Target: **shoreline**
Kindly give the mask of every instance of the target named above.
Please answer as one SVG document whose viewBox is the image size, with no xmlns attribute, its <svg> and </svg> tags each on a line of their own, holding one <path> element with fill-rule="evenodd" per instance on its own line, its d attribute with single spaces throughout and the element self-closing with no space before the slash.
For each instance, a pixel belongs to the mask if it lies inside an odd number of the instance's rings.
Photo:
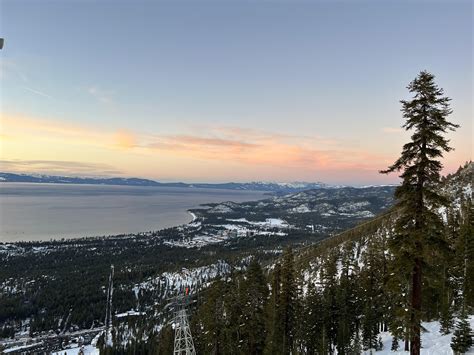
<svg viewBox="0 0 474 355">
<path fill-rule="evenodd" d="M 224 201 L 234 201 L 238 203 L 248 201 L 255 201 L 267 198 L 263 192 L 235 191 L 230 191 L 230 194 L 221 190 L 210 193 L 194 193 L 190 194 L 179 192 L 174 193 L 132 194 L 128 193 L 128 187 L 122 194 L 121 190 L 93 195 L 81 194 L 82 189 L 71 189 L 75 193 L 70 193 L 69 188 L 64 192 L 42 188 L 36 189 L 42 184 L 30 184 L 36 186 L 30 191 L 20 194 L 21 188 L 13 187 L 8 195 L 3 188 L 1 196 L 10 195 L 9 199 L 2 200 L 0 206 L 5 222 L 0 229 L 0 244 L 37 243 L 45 243 L 89 239 L 100 239 L 158 234 L 164 229 L 180 227 L 197 221 L 200 217 L 192 210 L 209 203 L 220 203 Z M 11 208 L 9 201 L 15 202 L 24 209 L 18 210 Z M 22 216 L 31 216 L 23 227 Z M 52 221 L 58 221 L 58 226 L 48 227 Z M 37 205 L 41 207 L 41 214 L 39 214 Z"/>
<path fill-rule="evenodd" d="M 185 224 L 193 223 L 196 219 L 197 220 L 198 218 L 195 213 L 194 213 L 189 210 L 187 212 L 192 216 L 192 220 L 189 222 Z"/>
</svg>

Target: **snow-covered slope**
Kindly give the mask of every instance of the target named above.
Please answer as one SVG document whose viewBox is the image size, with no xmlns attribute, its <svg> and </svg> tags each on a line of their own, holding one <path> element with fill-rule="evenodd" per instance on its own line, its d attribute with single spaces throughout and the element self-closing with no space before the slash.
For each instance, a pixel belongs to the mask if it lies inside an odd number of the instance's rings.
<svg viewBox="0 0 474 355">
<path fill-rule="evenodd" d="M 453 335 L 451 334 L 444 335 L 440 333 L 440 322 L 425 322 L 421 324 L 426 331 L 422 335 L 421 340 L 422 344 L 421 355 L 452 355 L 454 353 L 450 346 Z M 388 332 L 383 332 L 381 335 L 383 345 L 383 349 L 372 353 L 383 355 L 397 355 L 408 354 L 410 353 L 402 350 L 396 351 L 391 351 L 392 341 L 392 335 Z M 474 315 L 470 315 L 469 318 L 471 329 L 474 329 Z M 399 349 L 403 349 L 404 345 L 401 340 L 399 343 Z M 474 354 L 474 348 L 473 348 L 466 354 Z M 370 355 L 371 351 L 366 351 L 363 355 Z"/>
</svg>

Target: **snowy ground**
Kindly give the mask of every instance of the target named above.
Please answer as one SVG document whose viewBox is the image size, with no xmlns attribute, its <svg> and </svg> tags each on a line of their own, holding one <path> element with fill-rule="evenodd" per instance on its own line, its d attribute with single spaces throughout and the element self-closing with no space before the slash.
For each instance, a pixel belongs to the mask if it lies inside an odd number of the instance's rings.
<svg viewBox="0 0 474 355">
<path fill-rule="evenodd" d="M 62 351 L 52 353 L 52 355 L 75 355 L 79 354 L 80 348 L 78 347 L 76 348 L 68 349 L 60 350 Z M 85 345 L 83 349 L 85 355 L 98 355 L 100 354 L 99 349 L 91 345 Z"/>
<path fill-rule="evenodd" d="M 453 353 L 450 345 L 453 334 L 443 335 L 439 332 L 440 326 L 439 322 L 430 322 L 426 323 L 423 323 L 423 327 L 428 331 L 422 334 L 422 347 L 421 354 L 426 355 L 452 355 Z M 409 354 L 409 352 L 402 351 L 392 352 L 391 350 L 392 336 L 388 331 L 381 334 L 383 345 L 384 345 L 383 350 L 375 352 L 372 354 L 383 355 Z M 469 318 L 471 329 L 474 329 L 474 315 L 470 315 Z M 404 344 L 401 340 L 399 343 L 399 348 L 403 349 Z M 473 346 L 467 354 L 474 354 L 474 348 Z M 364 355 L 370 354 L 370 351 L 365 351 Z"/>
</svg>

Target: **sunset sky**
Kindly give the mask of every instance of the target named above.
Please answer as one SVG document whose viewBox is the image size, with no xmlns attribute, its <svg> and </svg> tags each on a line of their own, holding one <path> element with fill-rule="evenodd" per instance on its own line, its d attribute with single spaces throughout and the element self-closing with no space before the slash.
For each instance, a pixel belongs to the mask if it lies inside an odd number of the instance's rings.
<svg viewBox="0 0 474 355">
<path fill-rule="evenodd" d="M 456 150 L 445 157 L 446 173 L 472 158 L 473 124 L 473 6 L 471 1 L 284 1 L 90 1 L 0 0 L 0 37 L 5 37 L 5 47 L 0 52 L 1 111 L 0 130 L 0 171 L 90 176 L 133 176 L 165 181 L 207 182 L 230 181 L 319 181 L 357 185 L 397 182 L 397 176 L 383 176 L 377 173 L 396 159 L 409 136 L 399 128 L 403 124 L 399 100 L 410 98 L 406 86 L 424 68 L 435 74 L 438 83 L 453 100 L 451 121 L 462 126 L 449 136 Z"/>
</svg>

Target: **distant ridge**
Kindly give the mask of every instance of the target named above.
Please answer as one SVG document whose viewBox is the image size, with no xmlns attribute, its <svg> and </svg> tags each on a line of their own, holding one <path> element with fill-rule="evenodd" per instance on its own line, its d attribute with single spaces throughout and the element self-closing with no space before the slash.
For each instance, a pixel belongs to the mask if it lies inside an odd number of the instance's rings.
<svg viewBox="0 0 474 355">
<path fill-rule="evenodd" d="M 300 182 L 283 183 L 271 182 L 260 182 L 238 183 L 233 182 L 225 183 L 182 183 L 184 182 L 168 183 L 158 182 L 150 179 L 132 178 L 104 178 L 82 177 L 72 177 L 36 174 L 20 174 L 0 172 L 0 182 L 46 183 L 67 184 L 82 184 L 105 185 L 134 186 L 178 187 L 189 188 L 208 188 L 215 189 L 238 190 L 263 191 L 281 193 L 297 192 L 312 189 L 341 187 L 318 182 L 316 183 Z"/>
</svg>

